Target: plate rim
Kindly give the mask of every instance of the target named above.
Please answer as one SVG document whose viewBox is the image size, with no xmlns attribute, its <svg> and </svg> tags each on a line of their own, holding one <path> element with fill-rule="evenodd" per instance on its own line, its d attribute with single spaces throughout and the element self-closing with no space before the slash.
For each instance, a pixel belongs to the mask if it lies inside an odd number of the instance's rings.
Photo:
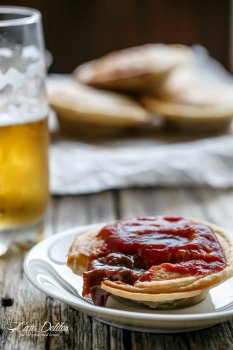
<svg viewBox="0 0 233 350">
<path fill-rule="evenodd" d="M 34 279 L 29 270 L 28 265 L 33 254 L 40 247 L 51 245 L 52 241 L 56 241 L 68 235 L 72 235 L 76 233 L 78 235 L 82 233 L 95 227 L 102 226 L 107 223 L 102 222 L 98 223 L 77 226 L 62 231 L 54 234 L 38 243 L 26 254 L 23 265 L 24 273 L 27 279 L 35 288 L 39 290 L 43 293 L 54 298 L 59 300 L 69 305 L 74 305 L 78 308 L 86 309 L 87 310 L 98 314 L 109 315 L 109 313 L 114 316 L 119 317 L 136 318 L 142 320 L 171 321 L 184 322 L 182 321 L 213 320 L 222 318 L 226 319 L 233 315 L 233 309 L 200 314 L 161 314 L 156 313 L 150 314 L 142 312 L 130 311 L 118 310 L 110 308 L 106 308 L 87 303 L 81 303 L 78 297 L 76 303 L 71 302 L 64 297 L 58 297 L 56 294 L 45 289 Z"/>
</svg>

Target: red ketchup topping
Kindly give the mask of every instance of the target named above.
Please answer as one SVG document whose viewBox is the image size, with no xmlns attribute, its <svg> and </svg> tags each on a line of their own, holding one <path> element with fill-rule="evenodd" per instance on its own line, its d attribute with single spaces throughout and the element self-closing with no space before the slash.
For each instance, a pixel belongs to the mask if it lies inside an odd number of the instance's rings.
<svg viewBox="0 0 233 350">
<path fill-rule="evenodd" d="M 97 238 L 104 242 L 96 254 L 88 257 L 90 261 L 88 269 L 84 274 L 83 296 L 91 293 L 94 302 L 99 305 L 104 305 L 106 302 L 106 295 L 100 289 L 101 282 L 105 279 L 115 280 L 134 285 L 135 281 L 150 281 L 157 270 L 162 268 L 164 271 L 177 273 L 185 275 L 201 275 L 208 274 L 220 271 L 225 268 L 227 263 L 221 246 L 213 230 L 209 227 L 203 224 L 179 217 L 140 217 L 134 219 L 117 221 L 111 224 L 106 226 L 98 233 Z"/>
</svg>

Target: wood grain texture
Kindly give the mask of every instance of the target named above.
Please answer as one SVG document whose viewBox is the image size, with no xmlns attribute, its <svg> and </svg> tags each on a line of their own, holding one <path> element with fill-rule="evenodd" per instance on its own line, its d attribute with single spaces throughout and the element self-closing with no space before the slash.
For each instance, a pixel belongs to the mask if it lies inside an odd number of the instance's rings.
<svg viewBox="0 0 233 350">
<path fill-rule="evenodd" d="M 128 350 L 150 349 L 163 350 L 179 349 L 186 350 L 217 350 L 233 349 L 233 322 L 229 322 L 207 329 L 199 331 L 179 334 L 153 334 L 127 331 L 108 326 L 79 312 L 52 298 L 47 297 L 38 291 L 25 280 L 22 266 L 24 256 L 19 254 L 0 258 L 0 350 L 29 350 L 33 349 L 46 350 L 94 349 Z M 46 237 L 68 228 L 89 223 L 109 221 L 116 218 L 140 215 L 169 214 L 177 214 L 209 220 L 233 230 L 233 225 L 231 208 L 233 201 L 233 190 L 224 191 L 208 189 L 149 189 L 130 189 L 119 191 L 110 191 L 95 195 L 60 197 L 53 198 L 48 213 L 45 233 Z M 6 325 L 15 322 L 24 322 L 28 324 L 42 325 L 46 320 L 53 324 L 64 322 L 69 326 L 69 332 L 55 337 L 50 336 L 44 337 L 32 335 L 20 337 L 15 333 L 10 334 L 6 329 Z"/>
<path fill-rule="evenodd" d="M 98 57 L 110 51 L 151 42 L 178 43 L 191 45 L 198 44 L 205 45 L 212 55 L 229 68 L 229 55 L 230 49 L 229 45 L 230 27 L 230 0 L 130 0 L 58 0 L 52 0 L 48 1 L 40 0 L 0 0 L 0 5 L 11 5 L 26 6 L 36 8 L 42 12 L 46 45 L 53 55 L 54 59 L 51 71 L 58 73 L 69 73 L 79 64 Z"/>
</svg>

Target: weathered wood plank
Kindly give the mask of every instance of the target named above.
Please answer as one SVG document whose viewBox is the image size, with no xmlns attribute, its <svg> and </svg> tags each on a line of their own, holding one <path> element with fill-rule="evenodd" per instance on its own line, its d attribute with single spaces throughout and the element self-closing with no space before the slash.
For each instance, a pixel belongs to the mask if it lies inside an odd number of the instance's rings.
<svg viewBox="0 0 233 350">
<path fill-rule="evenodd" d="M 206 219 L 215 223 L 228 229 L 233 230 L 232 210 L 233 200 L 233 190 L 217 190 L 209 189 L 208 191 L 204 190 L 199 190 L 197 193 L 198 196 L 197 201 L 200 201 L 202 203 L 202 207 L 205 213 L 205 217 Z"/>
<path fill-rule="evenodd" d="M 183 335 L 176 335 L 170 334 L 166 335 L 160 334 L 154 334 L 146 333 L 132 332 L 132 350 L 138 350 L 142 349 L 151 350 L 157 349 L 155 350 L 186 350 L 190 349 L 189 347 L 189 343 L 187 339 L 185 334 Z"/>
<path fill-rule="evenodd" d="M 186 334 L 189 340 L 190 348 L 192 350 L 207 350 L 205 349 L 214 350 L 222 350 L 229 349 L 229 350 L 233 349 L 232 326 L 232 322 L 227 322 L 210 328 L 195 332 L 190 333 Z"/>
<path fill-rule="evenodd" d="M 115 212 L 114 197 L 110 192 L 106 192 L 101 194 L 81 196 L 75 197 L 77 196 L 57 197 L 54 201 L 57 208 L 57 215 L 53 225 L 55 232 L 71 228 L 71 227 L 83 225 L 98 222 L 102 222 L 115 219 Z"/>
<path fill-rule="evenodd" d="M 39 337 L 27 336 L 20 338 L 18 333 L 14 332 L 11 335 L 9 331 L 6 331 L 7 325 L 11 326 L 13 322 L 24 322 L 39 327 L 41 320 L 47 320 L 47 311 L 45 297 L 38 291 L 33 288 L 22 276 L 22 267 L 23 257 L 15 256 L 7 259 L 7 263 L 1 261 L 1 268 L 3 269 L 4 281 L 5 283 L 1 286 L 1 290 L 0 294 L 2 307 L 0 309 L 0 319 L 2 324 L 1 326 L 4 330 L 3 337 L 0 337 L 0 349 L 28 349 L 33 346 L 36 347 L 44 348 L 46 339 Z M 11 300 L 10 303 L 5 302 L 6 299 Z"/>
<path fill-rule="evenodd" d="M 128 332 L 129 334 L 125 331 L 123 333 L 123 330 L 115 327 L 110 327 L 110 349 L 113 350 L 121 350 L 128 349 L 130 350 L 131 341 L 130 332 Z M 126 343 L 130 345 L 126 347 Z M 126 342 L 126 338 L 127 336 L 127 340 Z"/>
<path fill-rule="evenodd" d="M 181 215 L 191 217 L 204 219 L 206 216 L 202 203 L 203 199 L 199 194 L 200 190 L 192 189 L 153 189 L 129 189 L 120 191 L 119 199 L 121 215 L 123 217 L 130 217 L 136 215 L 175 215 Z"/>
<path fill-rule="evenodd" d="M 37 349 L 45 349 L 46 345 L 46 337 L 40 337 L 33 335 L 29 335 L 20 337 L 19 333 L 15 332 L 11 333 L 7 330 L 8 326 L 7 325 L 14 327 L 13 322 L 20 323 L 24 323 L 29 326 L 32 325 L 36 326 L 38 329 L 42 326 L 44 321 L 48 319 L 48 314 L 46 297 L 32 286 L 25 278 L 23 274 L 23 262 L 25 254 L 21 252 L 10 254 L 0 258 L 0 269 L 1 273 L 0 286 L 0 297 L 1 301 L 0 312 L 0 326 L 3 330 L 2 335 L 0 338 L 0 349 L 8 350 L 23 349 L 27 350 L 32 348 Z M 50 217 L 54 215 L 53 206 L 49 209 Z M 6 299 L 11 300 L 11 303 L 5 303 Z M 51 228 L 49 223 L 48 224 L 48 234 Z"/>
</svg>

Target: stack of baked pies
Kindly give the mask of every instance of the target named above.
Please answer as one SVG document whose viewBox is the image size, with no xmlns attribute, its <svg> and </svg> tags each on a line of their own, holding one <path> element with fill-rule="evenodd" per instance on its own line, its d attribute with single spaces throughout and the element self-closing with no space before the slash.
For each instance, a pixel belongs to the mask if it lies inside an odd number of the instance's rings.
<svg viewBox="0 0 233 350">
<path fill-rule="evenodd" d="M 201 301 L 207 294 L 209 289 L 223 282 L 233 276 L 233 242 L 231 234 L 225 230 L 215 225 L 197 220 L 178 217 L 140 217 L 127 220 L 120 220 L 83 234 L 76 238 L 69 250 L 67 263 L 74 273 L 83 276 L 83 297 L 90 295 L 96 305 L 105 306 L 109 295 L 122 298 L 126 301 L 138 302 L 153 308 L 173 308 L 189 306 Z"/>
<path fill-rule="evenodd" d="M 205 132 L 221 131 L 229 126 L 233 116 L 233 87 L 229 84 L 205 84 L 199 79 L 192 63 L 194 56 L 192 49 L 186 46 L 180 45 L 148 44 L 110 53 L 98 59 L 83 64 L 75 69 L 70 82 L 65 84 L 61 81 L 49 86 L 49 99 L 52 106 L 57 113 L 62 128 L 77 133 L 84 133 L 110 135 L 138 129 L 144 126 L 152 127 L 153 121 L 163 119 L 164 125 L 185 130 Z"/>
</svg>

